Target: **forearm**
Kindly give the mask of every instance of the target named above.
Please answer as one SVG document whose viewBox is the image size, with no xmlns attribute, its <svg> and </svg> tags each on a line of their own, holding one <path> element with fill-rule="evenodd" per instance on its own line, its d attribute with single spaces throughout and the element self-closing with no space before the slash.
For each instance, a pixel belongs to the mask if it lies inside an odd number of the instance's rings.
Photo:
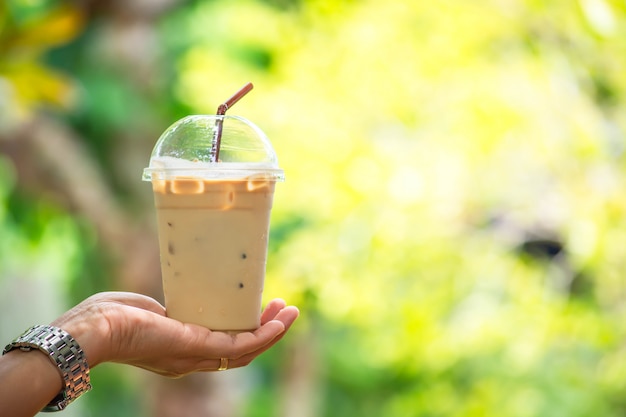
<svg viewBox="0 0 626 417">
<path fill-rule="evenodd" d="M 0 414 L 15 417 L 32 417 L 51 401 L 61 390 L 64 384 L 58 369 L 43 352 L 36 350 L 26 352 L 16 349 L 0 357 Z"/>
</svg>

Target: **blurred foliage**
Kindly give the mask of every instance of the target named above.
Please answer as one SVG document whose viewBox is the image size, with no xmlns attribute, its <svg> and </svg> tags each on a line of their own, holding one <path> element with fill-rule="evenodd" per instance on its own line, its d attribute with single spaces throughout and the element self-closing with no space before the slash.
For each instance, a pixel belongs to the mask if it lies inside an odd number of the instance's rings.
<svg viewBox="0 0 626 417">
<path fill-rule="evenodd" d="M 265 297 L 281 296 L 301 307 L 304 314 L 293 333 L 313 337 L 319 363 L 315 414 L 321 416 L 617 416 L 626 412 L 626 327 L 622 324 L 626 297 L 626 210 L 624 145 L 626 122 L 626 4 L 616 0 L 499 0 L 430 2 L 205 0 L 184 2 L 146 24 L 152 31 L 129 56 L 111 43 L 118 24 L 107 15 L 88 15 L 62 1 L 9 1 L 0 7 L 0 123 L 14 123 L 25 113 L 52 104 L 65 122 L 79 131 L 130 211 L 151 210 L 150 203 L 139 191 L 139 174 L 160 131 L 187 113 L 213 113 L 220 102 L 249 80 L 256 89 L 232 111 L 256 122 L 271 138 L 288 179 L 277 187 Z M 43 209 L 35 195 L 27 205 L 4 173 L 0 178 L 0 271 L 10 259 L 33 253 L 12 242 L 36 242 L 39 256 L 54 258 L 62 275 L 79 265 L 73 256 L 58 257 L 59 244 L 79 248 L 85 238 L 59 209 Z M 276 388 L 287 348 L 281 345 L 254 364 L 263 375 L 250 397 L 247 416 L 276 416 L 278 407 L 267 398 L 280 395 Z M 46 244 L 47 230 L 65 229 L 52 248 Z M 2 173 L 11 172 L 11 162 L 0 158 Z"/>
<path fill-rule="evenodd" d="M 66 43 L 76 37 L 83 27 L 84 19 L 78 10 L 60 1 L 7 1 L 0 5 L 0 72 L 2 76 L 2 88 L 3 96 L 8 96 L 0 106 L 4 113 L 14 114 L 14 117 L 23 117 L 24 113 L 43 104 L 58 106 L 66 109 L 70 107 L 75 98 L 74 86 L 71 78 L 46 65 L 44 55 L 52 48 Z M 9 121 L 0 116 L 0 125 Z"/>
</svg>

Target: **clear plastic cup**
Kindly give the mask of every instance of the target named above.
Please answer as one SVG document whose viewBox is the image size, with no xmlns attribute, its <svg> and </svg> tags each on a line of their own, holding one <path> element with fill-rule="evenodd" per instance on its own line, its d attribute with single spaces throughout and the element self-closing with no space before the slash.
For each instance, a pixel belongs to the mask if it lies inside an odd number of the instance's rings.
<svg viewBox="0 0 626 417">
<path fill-rule="evenodd" d="M 270 215 L 276 181 L 284 181 L 284 173 L 278 166 L 276 155 L 266 135 L 254 124 L 242 117 L 221 115 L 196 115 L 186 117 L 176 122 L 163 133 L 155 145 L 148 168 L 144 169 L 143 180 L 152 182 L 157 216 L 164 297 L 168 316 L 183 322 L 198 324 L 214 330 L 239 332 L 257 329 L 260 324 L 261 302 L 264 284 Z M 218 162 L 212 162 L 211 149 L 221 122 L 221 142 Z"/>
</svg>

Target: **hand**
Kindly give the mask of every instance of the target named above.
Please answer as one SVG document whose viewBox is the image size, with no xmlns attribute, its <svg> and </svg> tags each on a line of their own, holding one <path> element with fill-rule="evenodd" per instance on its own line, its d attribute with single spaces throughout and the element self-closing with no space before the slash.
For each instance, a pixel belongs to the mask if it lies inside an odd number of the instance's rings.
<svg viewBox="0 0 626 417">
<path fill-rule="evenodd" d="M 176 377 L 199 371 L 217 371 L 223 358 L 228 358 L 228 369 L 245 366 L 280 340 L 299 315 L 298 309 L 292 306 L 286 307 L 284 300 L 274 299 L 268 304 L 261 316 L 261 327 L 255 331 L 232 334 L 210 330 L 201 326 L 183 323 L 165 316 L 165 308 L 153 298 L 133 293 L 117 292 L 107 292 L 93 295 L 61 316 L 51 324 L 64 329 L 75 338 L 85 353 L 90 368 L 107 361 L 134 365 L 165 376 Z"/>
</svg>

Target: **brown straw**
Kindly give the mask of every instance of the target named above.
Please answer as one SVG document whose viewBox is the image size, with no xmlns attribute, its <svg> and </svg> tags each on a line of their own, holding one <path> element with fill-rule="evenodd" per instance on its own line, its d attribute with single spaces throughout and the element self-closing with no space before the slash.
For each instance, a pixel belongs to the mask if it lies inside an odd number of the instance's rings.
<svg viewBox="0 0 626 417">
<path fill-rule="evenodd" d="M 219 105 L 216 113 L 218 117 L 216 123 L 216 133 L 211 150 L 211 162 L 218 162 L 221 143 L 223 120 L 225 118 L 219 116 L 224 116 L 226 111 L 231 107 L 245 95 L 253 89 L 253 84 L 249 82 L 239 90 L 231 97 L 223 103 Z"/>
</svg>

